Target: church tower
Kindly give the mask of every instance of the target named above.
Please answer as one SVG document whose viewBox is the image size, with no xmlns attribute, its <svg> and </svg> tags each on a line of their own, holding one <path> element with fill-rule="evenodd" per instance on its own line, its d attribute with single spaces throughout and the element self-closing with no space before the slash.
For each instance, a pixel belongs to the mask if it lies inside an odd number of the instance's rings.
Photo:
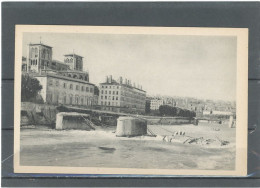
<svg viewBox="0 0 260 188">
<path fill-rule="evenodd" d="M 64 55 L 64 63 L 65 63 L 69 65 L 71 70 L 74 70 L 83 71 L 83 57 L 75 54 L 75 53 L 71 54 L 68 54 Z"/>
<path fill-rule="evenodd" d="M 32 72 L 41 73 L 41 70 L 48 68 L 50 65 L 51 67 L 52 57 L 52 47 L 40 43 L 38 44 L 30 44 L 28 45 L 27 58 L 27 70 Z"/>
</svg>

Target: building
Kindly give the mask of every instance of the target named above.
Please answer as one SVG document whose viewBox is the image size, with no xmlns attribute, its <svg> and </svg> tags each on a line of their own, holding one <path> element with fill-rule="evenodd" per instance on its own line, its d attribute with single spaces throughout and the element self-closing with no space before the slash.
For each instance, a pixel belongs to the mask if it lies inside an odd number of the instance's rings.
<svg viewBox="0 0 260 188">
<path fill-rule="evenodd" d="M 133 83 L 132 85 L 130 80 L 125 79 L 123 83 L 123 78 L 121 77 L 116 81 L 112 79 L 112 76 L 108 76 L 107 75 L 105 83 L 100 83 L 99 104 L 100 105 L 102 110 L 106 110 L 119 112 L 130 113 L 144 113 L 145 111 L 145 107 L 146 91 L 142 90 L 142 86 L 137 86 Z"/>
<path fill-rule="evenodd" d="M 37 79 L 38 79 L 43 88 L 40 92 L 44 102 L 50 104 L 59 105 L 61 104 L 66 105 L 88 106 L 98 105 L 98 96 L 94 92 L 95 85 L 89 82 L 89 73 L 84 71 L 83 70 L 83 57 L 76 54 L 75 53 L 71 54 L 64 55 L 64 62 L 52 59 L 52 47 L 41 43 L 37 44 L 29 44 L 28 47 L 27 58 L 23 57 L 22 62 L 22 68 L 23 72 L 27 71 L 31 75 Z"/>
<path fill-rule="evenodd" d="M 52 60 L 52 47 L 45 45 L 41 43 L 37 43 L 39 44 L 30 44 L 28 45 L 27 58 L 27 71 L 29 72 L 33 72 L 38 73 L 43 69 L 45 69 L 51 66 Z"/>
<path fill-rule="evenodd" d="M 69 65 L 70 69 L 73 70 L 83 71 L 83 57 L 75 54 L 74 53 L 72 54 L 68 54 L 64 55 L 64 62 Z"/>
<path fill-rule="evenodd" d="M 61 104 L 66 105 L 92 106 L 95 105 L 94 86 L 95 85 L 83 80 L 69 77 L 56 74 L 50 74 L 46 73 L 48 74 L 43 74 L 35 75 L 34 77 L 38 79 L 43 88 L 40 92 L 40 94 L 42 97 L 44 102 L 48 104 L 52 104 L 59 105 Z"/>
<path fill-rule="evenodd" d="M 159 110 L 159 107 L 164 104 L 164 100 L 162 99 L 154 98 L 156 99 L 152 99 L 150 105 L 150 109 L 153 110 Z"/>
<path fill-rule="evenodd" d="M 63 62 L 56 60 L 52 60 L 50 65 L 45 67 L 46 68 L 48 68 L 52 70 L 60 71 L 64 71 L 69 69 L 69 65 Z"/>
</svg>

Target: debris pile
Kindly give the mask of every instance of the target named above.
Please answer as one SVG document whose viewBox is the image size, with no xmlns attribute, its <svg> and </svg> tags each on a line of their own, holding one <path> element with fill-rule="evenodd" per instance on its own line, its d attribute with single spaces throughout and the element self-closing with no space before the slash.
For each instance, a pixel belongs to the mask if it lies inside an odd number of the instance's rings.
<svg viewBox="0 0 260 188">
<path fill-rule="evenodd" d="M 189 144 L 204 145 L 217 145 L 224 146 L 229 144 L 230 142 L 225 140 L 219 139 L 221 138 L 216 137 L 216 139 L 200 137 L 193 137 L 187 136 L 186 137 L 185 132 L 175 132 L 175 134 L 171 135 L 162 135 L 164 136 L 157 135 L 156 137 L 164 142 L 177 142 L 185 144 Z"/>
</svg>

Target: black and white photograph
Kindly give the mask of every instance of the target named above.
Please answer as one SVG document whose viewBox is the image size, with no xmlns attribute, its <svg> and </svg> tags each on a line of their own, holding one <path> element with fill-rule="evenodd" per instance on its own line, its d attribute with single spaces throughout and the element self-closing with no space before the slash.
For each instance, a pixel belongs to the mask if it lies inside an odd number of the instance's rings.
<svg viewBox="0 0 260 188">
<path fill-rule="evenodd" d="M 246 175 L 247 169 L 247 108 L 248 30 L 237 28 L 186 28 L 92 26 L 78 26 L 16 25 L 15 64 L 15 111 L 14 172 L 25 173 L 108 174 L 137 175 L 208 175 L 223 176 L 227 175 L 242 176 Z"/>
</svg>

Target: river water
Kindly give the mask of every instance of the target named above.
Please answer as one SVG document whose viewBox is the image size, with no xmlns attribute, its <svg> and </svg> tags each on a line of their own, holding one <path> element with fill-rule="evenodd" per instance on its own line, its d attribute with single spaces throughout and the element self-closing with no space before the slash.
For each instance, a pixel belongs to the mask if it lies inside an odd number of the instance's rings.
<svg viewBox="0 0 260 188">
<path fill-rule="evenodd" d="M 127 168 L 143 168 L 152 169 L 156 168 L 165 169 L 199 169 L 204 170 L 209 169 L 233 170 L 235 165 L 235 147 L 213 147 L 213 148 L 194 145 L 188 145 L 181 143 L 172 143 L 164 142 L 158 138 L 144 136 L 140 137 L 128 138 L 116 137 L 112 131 L 87 131 L 71 130 L 61 131 L 46 129 L 21 129 L 21 152 L 20 157 L 21 165 L 28 166 L 63 166 L 86 167 L 104 167 Z"/>
</svg>

